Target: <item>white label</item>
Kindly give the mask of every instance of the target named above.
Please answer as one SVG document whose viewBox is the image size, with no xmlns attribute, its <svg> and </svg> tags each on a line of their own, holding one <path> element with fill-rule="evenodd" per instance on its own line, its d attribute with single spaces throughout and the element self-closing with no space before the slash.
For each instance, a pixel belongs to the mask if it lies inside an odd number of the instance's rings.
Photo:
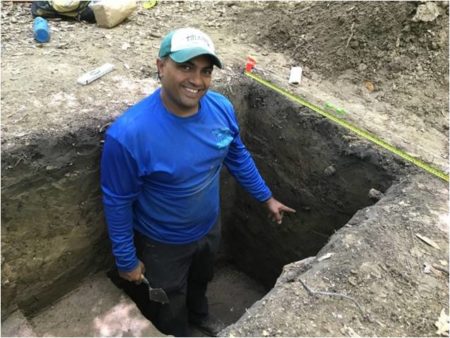
<svg viewBox="0 0 450 338">
<path fill-rule="evenodd" d="M 289 83 L 292 84 L 298 84 L 301 82 L 302 76 L 302 68 L 300 67 L 292 67 L 290 73 Z"/>
<path fill-rule="evenodd" d="M 77 80 L 78 84 L 86 85 L 90 83 L 104 75 L 110 72 L 114 69 L 114 65 L 113 65 L 109 63 L 106 63 L 101 66 L 80 76 Z"/>
</svg>

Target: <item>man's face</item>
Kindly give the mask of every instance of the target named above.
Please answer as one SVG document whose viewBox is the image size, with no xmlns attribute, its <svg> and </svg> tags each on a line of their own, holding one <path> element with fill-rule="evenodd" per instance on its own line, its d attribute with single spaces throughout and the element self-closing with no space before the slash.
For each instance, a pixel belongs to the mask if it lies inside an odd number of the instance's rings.
<svg viewBox="0 0 450 338">
<path fill-rule="evenodd" d="M 206 92 L 210 86 L 211 82 L 213 68 L 213 64 L 211 60 L 208 56 L 202 55 L 183 63 L 176 63 L 169 57 L 157 61 L 157 65 L 162 85 L 161 97 L 167 109 L 177 115 L 184 116 L 190 115 L 196 113 L 198 109 L 198 103 L 201 98 Z"/>
</svg>

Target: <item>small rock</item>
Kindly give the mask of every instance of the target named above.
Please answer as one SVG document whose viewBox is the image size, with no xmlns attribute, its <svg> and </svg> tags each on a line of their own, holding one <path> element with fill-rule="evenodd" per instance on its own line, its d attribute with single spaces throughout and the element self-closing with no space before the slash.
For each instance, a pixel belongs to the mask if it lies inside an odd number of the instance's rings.
<svg viewBox="0 0 450 338">
<path fill-rule="evenodd" d="M 357 284 L 357 279 L 354 277 L 349 277 L 348 280 L 349 283 L 354 286 L 357 286 L 358 282 Z"/>
<path fill-rule="evenodd" d="M 358 70 L 361 71 L 363 71 L 367 69 L 367 65 L 363 63 L 362 63 L 358 66 Z"/>
<path fill-rule="evenodd" d="M 381 192 L 373 188 L 371 189 L 370 190 L 368 196 L 370 199 L 379 200 L 383 197 L 384 197 L 384 194 Z"/>
<path fill-rule="evenodd" d="M 359 42 L 355 40 L 352 40 L 350 43 L 350 47 L 355 48 L 357 48 L 359 46 Z"/>
<path fill-rule="evenodd" d="M 421 21 L 422 22 L 430 22 L 435 20 L 439 15 L 440 14 L 438 6 L 433 2 L 427 2 L 424 4 L 422 4 L 418 6 L 416 13 L 412 20 L 412 21 L 417 22 Z"/>
<path fill-rule="evenodd" d="M 440 46 L 439 45 L 439 44 L 434 41 L 431 43 L 431 49 L 434 50 L 438 50 Z"/>
<path fill-rule="evenodd" d="M 324 171 L 325 176 L 331 176 L 336 173 L 336 170 L 333 165 L 331 165 L 327 167 Z"/>
</svg>

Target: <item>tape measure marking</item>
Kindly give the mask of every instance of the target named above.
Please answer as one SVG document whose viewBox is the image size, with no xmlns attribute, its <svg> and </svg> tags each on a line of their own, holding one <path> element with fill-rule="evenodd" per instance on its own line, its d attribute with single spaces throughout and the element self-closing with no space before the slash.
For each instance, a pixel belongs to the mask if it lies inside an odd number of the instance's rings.
<svg viewBox="0 0 450 338">
<path fill-rule="evenodd" d="M 267 87 L 287 97 L 293 101 L 307 107 L 343 127 L 355 133 L 365 139 L 384 148 L 389 151 L 412 163 L 426 171 L 445 181 L 449 182 L 449 175 L 442 171 L 420 160 L 382 140 L 373 134 L 354 125 L 325 111 L 319 107 L 314 105 L 295 95 L 265 80 L 250 72 L 244 72 L 245 75 L 253 79 Z"/>
</svg>

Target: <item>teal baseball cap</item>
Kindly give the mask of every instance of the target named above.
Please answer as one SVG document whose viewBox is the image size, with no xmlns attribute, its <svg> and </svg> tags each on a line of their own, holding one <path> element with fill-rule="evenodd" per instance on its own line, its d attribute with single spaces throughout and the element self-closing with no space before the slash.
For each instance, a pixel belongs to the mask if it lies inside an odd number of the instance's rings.
<svg viewBox="0 0 450 338">
<path fill-rule="evenodd" d="M 213 64 L 220 68 L 223 68 L 221 61 L 216 54 L 214 45 L 210 37 L 200 30 L 193 28 L 181 28 L 170 32 L 163 39 L 160 46 L 159 55 L 160 58 L 169 56 L 174 61 L 177 63 L 182 63 L 201 55 L 209 55 L 213 61 Z"/>
</svg>

